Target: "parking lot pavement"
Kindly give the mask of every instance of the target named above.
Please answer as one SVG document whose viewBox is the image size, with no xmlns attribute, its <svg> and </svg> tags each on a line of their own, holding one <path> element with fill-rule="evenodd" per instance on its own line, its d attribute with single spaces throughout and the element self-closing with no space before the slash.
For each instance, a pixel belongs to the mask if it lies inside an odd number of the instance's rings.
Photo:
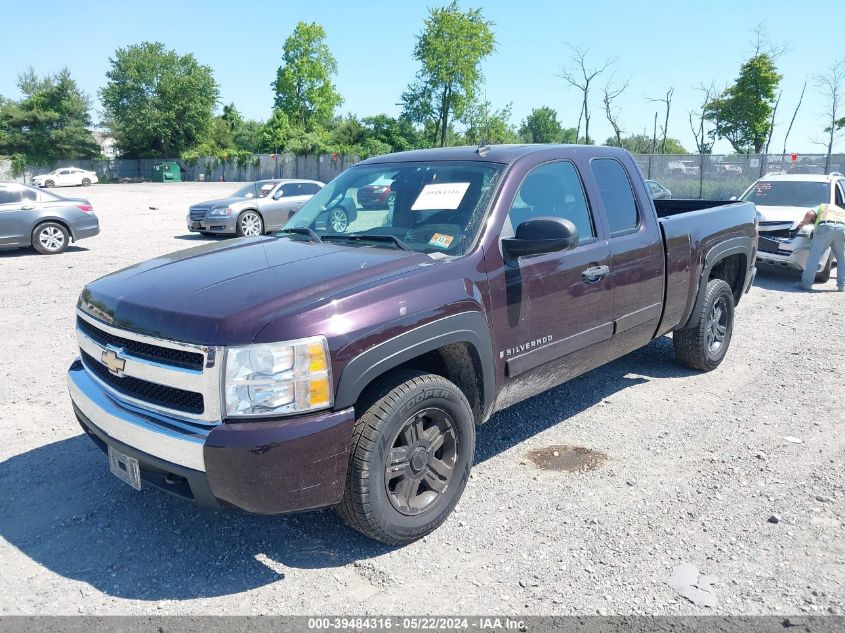
<svg viewBox="0 0 845 633">
<path fill-rule="evenodd" d="M 668 338 L 497 415 L 478 431 L 476 465 L 459 508 L 443 527 L 421 541 L 399 549 L 376 544 L 345 528 L 331 511 L 274 518 L 202 511 L 154 490 L 135 491 L 109 474 L 105 457 L 81 434 L 70 408 L 63 375 L 74 356 L 74 303 L 85 282 L 141 260 L 215 240 L 187 233 L 184 216 L 190 203 L 221 196 L 237 187 L 230 183 L 100 185 L 64 193 L 89 196 L 101 220 L 102 233 L 54 257 L 23 250 L 0 252 L 0 614 L 479 613 L 817 614 L 845 612 L 845 473 L 845 415 L 842 411 L 845 301 L 831 281 L 812 294 L 793 292 L 794 275 L 761 270 L 752 293 L 742 300 L 728 357 L 719 370 L 702 376 L 675 365 Z M 665 584 L 681 562 L 717 578 L 715 607 L 696 606 Z M 537 454 L 590 455 L 576 471 L 540 469 Z"/>
</svg>

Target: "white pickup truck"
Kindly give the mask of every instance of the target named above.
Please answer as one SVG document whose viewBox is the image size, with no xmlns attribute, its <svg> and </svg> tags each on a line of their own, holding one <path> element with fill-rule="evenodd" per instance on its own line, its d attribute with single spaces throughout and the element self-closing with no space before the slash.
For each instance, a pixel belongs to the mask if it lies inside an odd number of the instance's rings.
<svg viewBox="0 0 845 633">
<path fill-rule="evenodd" d="M 817 208 L 821 204 L 835 204 L 840 207 L 845 206 L 845 178 L 841 173 L 835 172 L 828 175 L 768 175 L 756 181 L 742 195 L 739 199 L 755 203 L 759 216 L 759 238 L 757 259 L 758 263 L 803 271 L 807 264 L 810 243 L 814 226 L 808 225 L 798 228 L 807 211 Z M 830 278 L 833 256 L 829 251 L 822 259 L 816 273 L 816 283 L 823 283 Z M 836 263 L 842 267 L 845 262 Z"/>
</svg>

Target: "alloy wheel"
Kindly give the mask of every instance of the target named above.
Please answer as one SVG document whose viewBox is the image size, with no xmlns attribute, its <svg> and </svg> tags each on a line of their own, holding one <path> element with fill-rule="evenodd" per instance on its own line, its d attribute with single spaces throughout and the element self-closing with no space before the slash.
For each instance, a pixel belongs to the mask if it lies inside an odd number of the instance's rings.
<svg viewBox="0 0 845 633">
<path fill-rule="evenodd" d="M 454 419 L 442 409 L 428 408 L 416 413 L 405 421 L 393 442 L 385 468 L 385 484 L 389 500 L 396 510 L 405 515 L 417 515 L 431 508 L 447 490 L 453 479 L 457 455 L 457 444 Z"/>
<path fill-rule="evenodd" d="M 40 231 L 38 235 L 38 240 L 45 250 L 52 251 L 59 251 L 64 245 L 65 241 L 65 237 L 61 230 L 53 226 L 47 226 Z"/>
<path fill-rule="evenodd" d="M 333 231 L 337 233 L 344 233 L 348 227 L 348 217 L 344 209 L 338 208 L 332 211 L 329 218 L 329 223 L 331 226 Z"/>
<path fill-rule="evenodd" d="M 255 213 L 249 212 L 242 215 L 239 221 L 242 234 L 245 236 L 260 236 L 263 230 L 261 218 Z"/>
<path fill-rule="evenodd" d="M 713 354 L 717 354 L 724 343 L 727 333 L 729 314 L 726 297 L 722 296 L 715 302 L 709 314 L 706 329 L 706 341 L 707 349 Z"/>
</svg>

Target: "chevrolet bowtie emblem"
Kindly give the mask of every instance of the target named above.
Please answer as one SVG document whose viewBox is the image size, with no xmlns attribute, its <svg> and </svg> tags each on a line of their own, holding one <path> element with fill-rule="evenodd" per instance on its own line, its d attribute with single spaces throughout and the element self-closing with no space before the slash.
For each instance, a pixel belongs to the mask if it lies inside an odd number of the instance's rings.
<svg viewBox="0 0 845 633">
<path fill-rule="evenodd" d="M 105 350 L 102 354 L 101 359 L 102 363 L 109 369 L 110 373 L 118 376 L 122 375 L 126 363 L 125 359 L 121 358 L 112 350 Z"/>
</svg>

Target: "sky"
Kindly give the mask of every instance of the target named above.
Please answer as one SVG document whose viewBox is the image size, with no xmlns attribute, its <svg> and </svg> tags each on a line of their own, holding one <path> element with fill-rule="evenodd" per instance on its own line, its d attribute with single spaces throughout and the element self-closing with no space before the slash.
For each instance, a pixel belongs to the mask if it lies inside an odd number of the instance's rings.
<svg viewBox="0 0 845 633">
<path fill-rule="evenodd" d="M 612 68 L 617 81 L 631 80 L 628 88 L 618 100 L 626 133 L 651 132 L 655 111 L 664 107 L 647 99 L 664 96 L 668 88 L 675 87 L 668 132 L 692 152 L 696 148 L 687 117 L 701 102 L 696 86 L 713 82 L 722 89 L 735 79 L 741 62 L 753 51 L 754 28 L 763 22 L 771 43 L 787 50 L 777 59 L 783 93 L 770 152 L 783 150 L 783 136 L 805 80 L 809 79 L 806 96 L 789 138 L 787 152 L 820 153 L 826 99 L 813 82 L 813 75 L 827 71 L 835 60 L 845 58 L 841 3 L 833 0 L 732 0 L 669 2 L 530 0 L 459 0 L 462 8 L 480 7 L 494 23 L 497 51 L 483 62 L 486 97 L 495 109 L 512 103 L 512 123 L 517 124 L 534 108 L 547 105 L 557 110 L 564 126 L 576 127 L 581 96 L 560 79 L 561 70 L 571 65 L 569 44 L 588 48 L 588 61 L 597 65 L 612 57 L 620 58 Z M 17 99 L 16 79 L 30 64 L 39 73 L 55 72 L 66 64 L 82 89 L 92 97 L 95 121 L 101 120 L 98 96 L 115 49 L 146 40 L 159 41 L 181 53 L 193 53 L 200 62 L 211 67 L 220 86 L 221 104 L 233 102 L 246 118 L 267 119 L 274 103 L 271 85 L 280 62 L 283 43 L 298 21 L 315 21 L 324 26 L 339 69 L 334 83 L 345 100 L 339 112 L 365 116 L 382 112 L 398 116 L 400 96 L 418 69 L 411 53 L 429 8 L 448 1 L 377 0 L 292 2 L 255 0 L 235 2 L 181 0 L 38 2 L 37 19 L 32 6 L 18 0 L 0 0 L 0 12 L 6 25 L 29 24 L 31 28 L 4 28 L 0 43 L 0 95 Z M 613 133 L 601 108 L 602 79 L 591 99 L 591 136 L 602 141 Z M 725 140 L 716 144 L 716 153 L 731 151 Z M 845 152 L 845 138 L 836 147 Z"/>
</svg>

